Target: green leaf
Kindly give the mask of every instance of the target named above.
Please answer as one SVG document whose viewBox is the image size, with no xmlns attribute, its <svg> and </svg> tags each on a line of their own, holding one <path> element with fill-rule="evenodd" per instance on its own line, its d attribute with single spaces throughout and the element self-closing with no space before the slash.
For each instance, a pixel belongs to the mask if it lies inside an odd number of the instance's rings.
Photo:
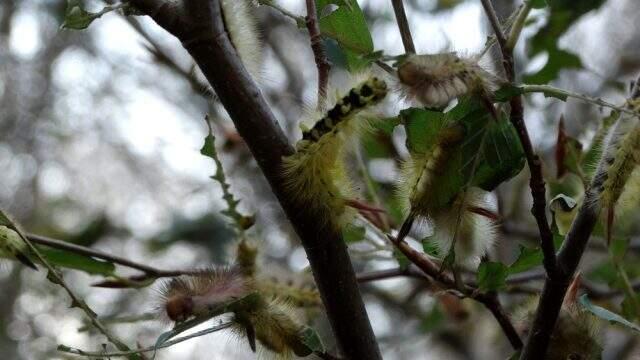
<svg viewBox="0 0 640 360">
<path fill-rule="evenodd" d="M 371 60 L 358 56 L 373 53 L 373 41 L 367 25 L 365 17 L 357 2 L 358 1 L 332 0 L 318 0 L 317 5 L 319 24 L 322 34 L 336 40 L 345 54 L 348 67 L 350 71 L 355 71 L 369 65 Z M 326 7 L 331 4 L 339 6 L 338 9 L 323 17 L 321 15 Z"/>
<path fill-rule="evenodd" d="M 596 316 L 607 321 L 617 323 L 633 330 L 640 332 L 640 327 L 636 324 L 631 322 L 619 315 L 599 306 L 592 304 L 589 300 L 587 294 L 583 294 L 579 299 L 579 303 L 587 310 Z"/>
<path fill-rule="evenodd" d="M 514 274 L 526 271 L 541 264 L 542 264 L 543 256 L 542 252 L 540 248 L 528 248 L 520 245 L 520 252 L 518 258 L 510 265 L 508 270 L 509 274 Z"/>
<path fill-rule="evenodd" d="M 67 6 L 65 12 L 64 22 L 60 27 L 64 29 L 82 30 L 87 28 L 95 20 L 107 13 L 119 9 L 125 9 L 129 3 L 104 7 L 100 12 L 96 13 L 86 11 L 83 6 L 81 0 L 67 0 Z"/>
<path fill-rule="evenodd" d="M 349 244 L 358 242 L 363 240 L 365 236 L 366 232 L 365 228 L 361 226 L 356 226 L 352 224 L 348 224 L 342 228 L 342 233 L 343 239 L 345 243 Z"/>
<path fill-rule="evenodd" d="M 440 253 L 438 248 L 432 241 L 431 243 L 430 237 L 427 237 L 422 240 L 423 248 L 424 253 L 434 257 L 439 258 L 440 257 Z"/>
<path fill-rule="evenodd" d="M 530 0 L 532 8 L 536 9 L 540 9 L 545 7 L 548 5 L 546 0 Z"/>
<path fill-rule="evenodd" d="M 97 260 L 90 257 L 62 250 L 43 248 L 41 246 L 38 250 L 50 264 L 65 268 L 83 271 L 89 274 L 96 275 L 111 276 L 115 271 L 115 267 L 113 263 Z"/>
<path fill-rule="evenodd" d="M 464 139 L 461 143 L 448 147 L 448 160 L 443 168 L 438 170 L 438 177 L 434 180 L 431 190 L 432 195 L 431 206 L 435 209 L 448 206 L 455 197 L 468 186 L 476 186 L 488 191 L 495 189 L 498 185 L 518 174 L 524 166 L 524 152 L 519 141 L 516 131 L 506 117 L 502 116 L 496 122 L 479 100 L 471 98 L 460 99 L 459 104 L 447 113 L 430 110 L 414 108 L 400 111 L 407 135 L 407 147 L 413 156 L 422 156 L 432 150 L 446 131 L 450 132 L 452 127 L 463 129 Z"/>
<path fill-rule="evenodd" d="M 557 78 L 561 70 L 566 69 L 579 69 L 583 67 L 582 63 L 579 57 L 576 55 L 564 50 L 554 48 L 549 50 L 547 63 L 538 72 L 531 74 L 526 74 L 523 78 L 526 83 L 531 84 L 546 84 Z M 544 92 L 545 97 L 552 97 L 564 101 L 568 100 L 566 96 L 551 92 Z"/>
<path fill-rule="evenodd" d="M 547 52 L 548 56 L 547 64 L 538 72 L 525 77 L 525 82 L 539 84 L 546 83 L 556 78 L 560 70 L 568 68 L 582 67 L 580 59 L 573 54 L 558 48 L 558 41 L 567 30 L 581 17 L 588 12 L 597 8 L 604 3 L 604 0 L 582 0 L 578 1 L 572 0 L 549 0 L 547 2 L 550 9 L 548 21 L 529 42 L 529 55 L 532 57 L 543 52 Z M 541 0 L 534 0 L 534 6 L 538 8 L 544 5 Z"/>
<path fill-rule="evenodd" d="M 496 291 L 502 289 L 506 286 L 505 282 L 507 277 L 509 274 L 509 268 L 500 262 L 484 262 L 479 265 L 477 277 L 478 286 L 481 291 Z"/>
<path fill-rule="evenodd" d="M 310 327 L 306 326 L 305 327 L 302 333 L 302 343 L 310 350 L 309 354 L 314 352 L 321 353 L 325 352 L 325 348 L 322 342 L 320 337 L 314 329 Z M 296 353 L 296 355 L 301 356 L 305 356 L 300 354 Z"/>
</svg>

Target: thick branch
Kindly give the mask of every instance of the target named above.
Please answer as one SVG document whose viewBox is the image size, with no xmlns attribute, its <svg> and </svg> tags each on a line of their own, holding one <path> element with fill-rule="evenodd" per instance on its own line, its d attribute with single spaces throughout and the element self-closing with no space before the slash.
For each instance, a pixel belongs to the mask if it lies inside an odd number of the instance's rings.
<svg viewBox="0 0 640 360">
<path fill-rule="evenodd" d="M 399 29 L 404 47 L 406 53 L 416 53 L 415 45 L 414 44 L 408 21 L 404 7 L 403 0 L 392 0 L 392 3 L 396 19 Z"/>
<path fill-rule="evenodd" d="M 346 247 L 339 232 L 332 228 L 321 224 L 314 215 L 317 211 L 310 206 L 298 205 L 286 189 L 281 169 L 283 157 L 291 155 L 294 151 L 254 82 L 248 75 L 224 29 L 219 0 L 191 0 L 185 2 L 185 15 L 172 22 L 164 21 L 173 17 L 150 0 L 130 0 L 141 10 L 152 17 L 158 24 L 180 39 L 213 87 L 232 119 L 239 133 L 247 144 L 299 237 L 305 249 L 330 322 L 338 343 L 347 359 L 382 359 L 368 318 Z"/>
<path fill-rule="evenodd" d="M 305 19 L 306 26 L 309 32 L 311 46 L 318 71 L 318 92 L 317 109 L 319 110 L 323 108 L 325 99 L 326 98 L 330 67 L 331 67 L 326 55 L 325 49 L 322 42 L 321 34 L 317 18 L 316 0 L 306 0 L 307 11 L 307 15 Z"/>
</svg>

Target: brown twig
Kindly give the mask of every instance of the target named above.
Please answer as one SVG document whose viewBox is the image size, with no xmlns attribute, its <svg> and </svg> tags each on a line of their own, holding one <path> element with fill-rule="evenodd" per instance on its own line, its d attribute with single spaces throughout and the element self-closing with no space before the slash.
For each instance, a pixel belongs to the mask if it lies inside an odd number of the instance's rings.
<svg viewBox="0 0 640 360">
<path fill-rule="evenodd" d="M 178 38 L 194 59 L 215 91 L 253 155 L 304 246 L 331 325 L 338 344 L 347 359 L 382 359 L 368 318 L 349 256 L 340 232 L 317 221 L 318 209 L 300 204 L 287 189 L 286 180 L 282 174 L 282 159 L 295 153 L 259 90 L 242 65 L 225 31 L 219 0 L 193 0 L 182 2 L 184 8 L 175 8 L 174 3 L 161 0 L 130 0 L 139 10 L 152 17 L 156 23 Z"/>
<path fill-rule="evenodd" d="M 530 179 L 530 186 L 533 200 L 532 213 L 537 223 L 540 236 L 540 244 L 544 257 L 543 264 L 549 276 L 552 277 L 555 271 L 556 263 L 556 256 L 552 233 L 547 219 L 546 208 L 546 196 L 545 183 L 542 172 L 541 162 L 532 145 L 524 119 L 524 110 L 521 96 L 515 96 L 510 101 L 511 112 L 510 119 L 517 132 L 524 151 L 531 174 Z M 508 81 L 515 82 L 515 70 L 513 53 L 513 49 L 509 48 L 495 11 L 490 0 L 481 0 L 483 7 L 492 27 L 501 50 L 504 68 Z"/>
<path fill-rule="evenodd" d="M 415 54 L 416 52 L 415 46 L 413 40 L 408 21 L 404 7 L 403 0 L 392 0 L 392 3 L 396 20 L 398 25 L 404 47 L 406 53 L 410 53 Z"/>
<path fill-rule="evenodd" d="M 462 293 L 463 296 L 469 297 L 481 303 L 490 311 L 497 321 L 514 349 L 520 349 L 523 345 L 522 341 L 510 320 L 508 315 L 503 309 L 495 293 L 482 293 L 478 289 L 463 283 L 462 288 L 460 288 L 454 279 L 446 273 L 442 271 L 430 260 L 423 254 L 412 248 L 409 244 L 404 241 L 398 241 L 394 238 L 389 236 L 389 240 L 415 265 L 426 274 L 441 284 L 446 288 L 456 290 Z"/>
<path fill-rule="evenodd" d="M 191 270 L 179 271 L 181 270 L 163 270 L 139 263 L 94 249 L 55 239 L 35 234 L 26 234 L 27 238 L 32 242 L 36 244 L 45 246 L 56 249 L 63 250 L 90 257 L 103 260 L 120 265 L 141 271 L 150 277 L 158 278 L 165 277 L 174 277 L 184 275 L 197 273 L 197 271 Z"/>
<path fill-rule="evenodd" d="M 311 46 L 318 72 L 318 92 L 317 109 L 320 110 L 324 107 L 324 102 L 326 98 L 329 75 L 331 66 L 327 58 L 324 46 L 322 40 L 321 34 L 317 18 L 317 9 L 315 0 L 306 0 L 307 12 L 305 19 L 305 23 L 309 33 Z"/>
</svg>

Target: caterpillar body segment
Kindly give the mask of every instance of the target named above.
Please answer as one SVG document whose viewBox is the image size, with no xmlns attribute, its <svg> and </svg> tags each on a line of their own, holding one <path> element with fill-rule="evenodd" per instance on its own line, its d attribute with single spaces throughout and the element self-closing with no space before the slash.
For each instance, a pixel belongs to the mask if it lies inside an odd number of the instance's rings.
<svg viewBox="0 0 640 360">
<path fill-rule="evenodd" d="M 312 129 L 303 132 L 303 140 L 313 141 L 315 142 L 319 141 L 321 137 L 330 132 L 339 130 L 338 124 L 365 108 L 381 101 L 387 95 L 387 86 L 385 82 L 375 77 L 373 77 L 358 86 L 350 90 L 348 94 L 339 99 L 333 107 L 328 111 L 326 115 L 315 124 Z"/>
<path fill-rule="evenodd" d="M 246 337 L 253 351 L 256 351 L 256 340 L 267 350 L 273 353 L 280 358 L 291 358 L 291 353 L 300 356 L 307 356 L 312 352 L 304 343 L 303 336 L 304 326 L 296 321 L 290 306 L 278 299 L 268 301 L 259 292 L 254 282 L 242 275 L 240 271 L 232 269 L 215 270 L 214 269 L 191 275 L 184 275 L 166 282 L 160 290 L 161 297 L 160 316 L 174 322 L 182 322 L 200 315 L 205 315 L 219 308 L 221 312 L 228 312 L 233 313 L 232 325 L 235 333 Z M 244 301 L 232 302 L 240 299 Z"/>
<path fill-rule="evenodd" d="M 283 174 L 287 188 L 295 197 L 302 207 L 312 204 L 312 208 L 316 209 L 319 220 L 337 226 L 350 217 L 353 212 L 345 208 L 348 201 L 355 197 L 355 190 L 348 174 L 345 158 L 350 148 L 361 133 L 371 125 L 366 116 L 367 111 L 383 100 L 387 93 L 387 83 L 375 77 L 371 77 L 350 90 L 344 95 L 338 98 L 335 103 L 311 129 L 303 131 L 303 138 L 296 144 L 297 152 L 283 159 Z"/>
<path fill-rule="evenodd" d="M 222 0 L 221 5 L 225 28 L 227 31 L 232 44 L 246 69 L 253 78 L 260 79 L 262 76 L 262 62 L 263 56 L 262 51 L 262 47 L 256 19 L 253 13 L 253 6 L 251 0 Z"/>
<path fill-rule="evenodd" d="M 487 193 L 479 188 L 471 187 L 465 192 L 459 194 L 450 207 L 444 208 L 431 214 L 432 221 L 434 228 L 434 233 L 430 240 L 434 242 L 440 254 L 446 255 L 453 248 L 456 263 L 460 265 L 477 267 L 481 259 L 495 242 L 497 235 L 495 223 L 497 216 L 490 211 L 491 205 L 487 200 Z"/>
<path fill-rule="evenodd" d="M 566 360 L 570 359 L 591 360 L 602 360 L 603 344 L 603 335 L 601 323 L 598 318 L 578 304 L 578 290 L 580 286 L 580 277 L 576 276 L 570 285 L 566 294 L 555 326 L 553 331 L 545 358 L 551 360 Z M 518 327 L 524 338 L 527 335 L 534 320 L 539 298 L 533 298 L 514 315 L 519 321 Z"/>
<path fill-rule="evenodd" d="M 618 203 L 632 174 L 640 162 L 640 123 L 636 117 L 623 115 L 618 120 L 610 132 L 600 160 L 595 173 L 590 192 L 595 193 L 594 199 L 590 206 L 596 206 L 605 211 L 603 215 L 607 241 L 611 240 L 613 222 L 615 217 L 616 209 Z M 629 188 L 627 194 L 635 189 Z M 633 181 L 631 185 L 637 183 Z"/>
<path fill-rule="evenodd" d="M 497 77 L 481 67 L 475 59 L 460 57 L 454 52 L 449 53 L 414 55 L 409 55 L 399 62 L 397 73 L 401 91 L 407 99 L 415 101 L 426 107 L 444 107 L 452 100 L 466 94 L 475 94 L 487 99 L 491 99 L 493 92 L 497 89 L 499 81 Z"/>
<path fill-rule="evenodd" d="M 36 265 L 29 259 L 27 245 L 17 232 L 6 226 L 0 226 L 0 257 L 4 257 L 17 260 L 23 264 L 33 269 L 37 270 Z"/>
<path fill-rule="evenodd" d="M 416 218 L 427 218 L 434 210 L 433 193 L 431 189 L 441 173 L 444 165 L 448 160 L 450 155 L 450 148 L 458 144 L 464 139 L 465 131 L 464 127 L 456 124 L 443 129 L 438 139 L 430 149 L 423 153 L 414 153 L 402 164 L 400 178 L 397 191 L 404 213 L 408 215 L 397 236 L 398 241 L 403 240 L 409 232 Z"/>
</svg>

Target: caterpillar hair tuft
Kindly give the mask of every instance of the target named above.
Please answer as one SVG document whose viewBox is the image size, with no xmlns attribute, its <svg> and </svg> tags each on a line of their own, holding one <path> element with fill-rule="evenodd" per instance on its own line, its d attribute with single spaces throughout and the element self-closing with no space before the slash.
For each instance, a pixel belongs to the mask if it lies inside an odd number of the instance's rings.
<svg viewBox="0 0 640 360">
<path fill-rule="evenodd" d="M 492 97 L 493 92 L 497 89 L 499 81 L 497 77 L 479 65 L 477 59 L 461 57 L 454 52 L 437 54 L 409 55 L 398 63 L 397 72 L 401 91 L 408 100 L 415 101 L 426 107 L 445 107 L 452 99 L 469 94 L 476 94 L 488 99 Z"/>
</svg>

